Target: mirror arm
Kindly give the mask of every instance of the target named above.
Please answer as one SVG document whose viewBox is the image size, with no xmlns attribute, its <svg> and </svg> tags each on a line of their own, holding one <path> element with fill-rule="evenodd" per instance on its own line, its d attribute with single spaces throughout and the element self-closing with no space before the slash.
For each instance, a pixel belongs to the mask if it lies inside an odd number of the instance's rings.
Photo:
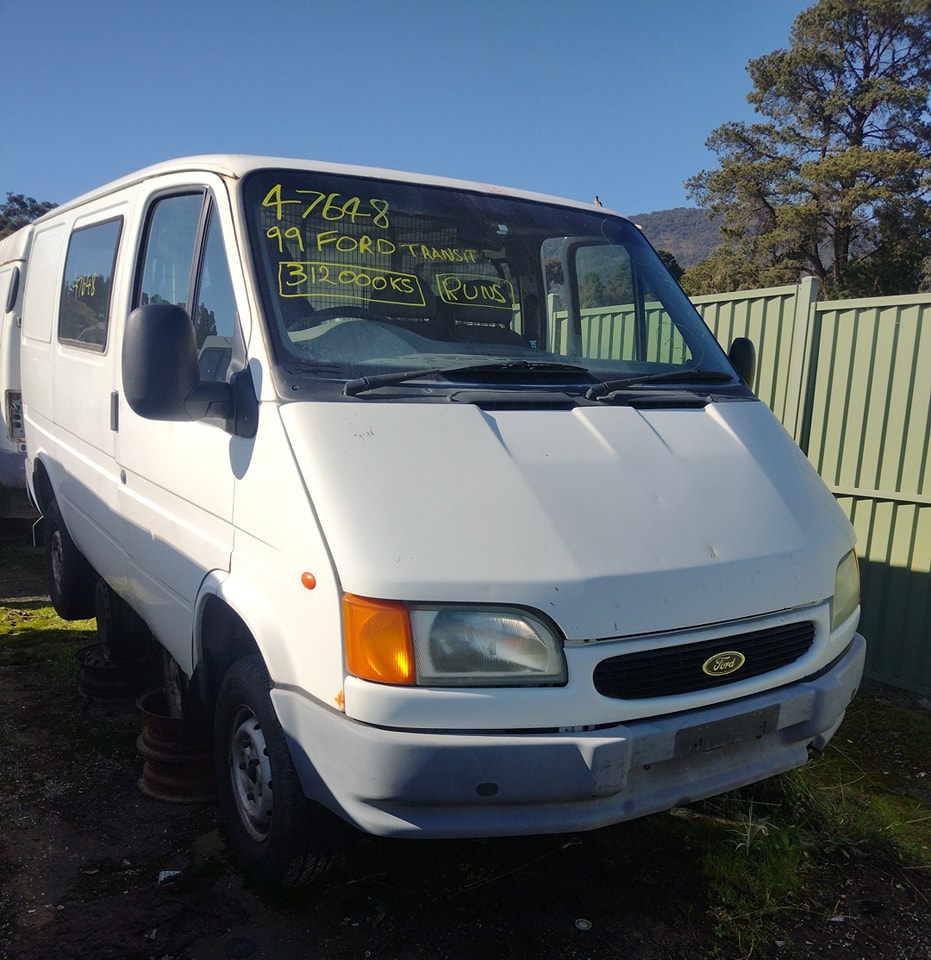
<svg viewBox="0 0 931 960">
<path fill-rule="evenodd" d="M 184 412 L 192 421 L 209 420 L 226 420 L 225 429 L 237 436 L 251 439 L 257 432 L 258 404 L 249 367 L 233 375 L 230 382 L 220 381 L 199 382 L 184 399 Z"/>
<path fill-rule="evenodd" d="M 184 411 L 191 420 L 218 419 L 226 420 L 231 418 L 233 414 L 234 402 L 233 392 L 230 384 L 222 381 L 199 382 L 184 399 Z"/>
</svg>

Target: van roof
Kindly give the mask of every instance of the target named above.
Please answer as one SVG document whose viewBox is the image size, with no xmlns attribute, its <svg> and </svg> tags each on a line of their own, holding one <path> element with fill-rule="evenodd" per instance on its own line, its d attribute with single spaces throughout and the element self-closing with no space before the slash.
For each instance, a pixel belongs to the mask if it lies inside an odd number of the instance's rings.
<svg viewBox="0 0 931 960">
<path fill-rule="evenodd" d="M 592 209 L 599 209 L 597 205 L 539 193 L 470 181 L 381 168 L 301 159 L 239 154 L 209 154 L 172 159 L 149 166 L 103 185 L 62 204 L 39 218 L 39 222 L 65 210 L 155 177 L 167 174 L 191 172 L 212 173 L 229 179 L 240 179 L 252 171 L 276 167 L 372 177 L 373 178 L 435 185 Z"/>
</svg>

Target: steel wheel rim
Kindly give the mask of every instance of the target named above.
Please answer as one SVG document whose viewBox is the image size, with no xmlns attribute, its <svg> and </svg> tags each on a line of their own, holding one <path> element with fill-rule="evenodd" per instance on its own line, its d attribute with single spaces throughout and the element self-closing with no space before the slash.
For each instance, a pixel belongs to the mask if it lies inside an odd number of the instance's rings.
<svg viewBox="0 0 931 960">
<path fill-rule="evenodd" d="M 242 705 L 237 711 L 230 726 L 231 732 L 229 747 L 230 774 L 233 796 L 242 824 L 252 840 L 259 842 L 266 840 L 270 831 L 272 812 L 272 778 L 265 737 L 260 724 L 252 710 Z"/>
</svg>

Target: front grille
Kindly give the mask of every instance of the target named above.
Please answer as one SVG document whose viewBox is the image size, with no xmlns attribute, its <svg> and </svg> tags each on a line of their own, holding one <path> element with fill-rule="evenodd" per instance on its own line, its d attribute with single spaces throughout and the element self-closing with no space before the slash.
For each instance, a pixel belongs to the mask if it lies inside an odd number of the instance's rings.
<svg viewBox="0 0 931 960">
<path fill-rule="evenodd" d="M 700 691 L 757 676 L 794 662 L 811 647 L 815 634 L 814 623 L 806 621 L 689 644 L 627 654 L 611 658 L 598 664 L 593 677 L 596 689 L 604 696 L 621 699 L 642 699 Z M 701 668 L 714 654 L 735 650 L 745 657 L 743 667 L 723 676 L 708 676 Z"/>
</svg>

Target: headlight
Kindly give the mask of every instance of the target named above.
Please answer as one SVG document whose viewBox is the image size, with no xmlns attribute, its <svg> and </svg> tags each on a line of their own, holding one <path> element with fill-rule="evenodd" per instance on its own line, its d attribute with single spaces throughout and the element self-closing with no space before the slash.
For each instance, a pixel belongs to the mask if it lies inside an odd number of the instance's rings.
<svg viewBox="0 0 931 960">
<path fill-rule="evenodd" d="M 342 597 L 347 671 L 362 679 L 389 684 L 419 684 L 427 686 L 502 686 L 563 684 L 567 679 L 567 669 L 559 632 L 541 616 L 523 610 L 505 607 L 478 608 L 409 606 L 395 601 L 383 601 L 347 594 Z"/>
<path fill-rule="evenodd" d="M 539 617 L 526 611 L 508 608 L 433 608 L 413 607 L 411 611 L 417 682 L 424 685 L 444 686 L 521 685 L 553 685 L 567 682 L 567 670 L 561 641 L 555 629 Z"/>
<path fill-rule="evenodd" d="M 854 613 L 860 602 L 860 583 L 857 559 L 854 551 L 850 551 L 840 562 L 837 568 L 835 579 L 834 592 L 831 604 L 831 630 L 845 622 Z"/>
</svg>

